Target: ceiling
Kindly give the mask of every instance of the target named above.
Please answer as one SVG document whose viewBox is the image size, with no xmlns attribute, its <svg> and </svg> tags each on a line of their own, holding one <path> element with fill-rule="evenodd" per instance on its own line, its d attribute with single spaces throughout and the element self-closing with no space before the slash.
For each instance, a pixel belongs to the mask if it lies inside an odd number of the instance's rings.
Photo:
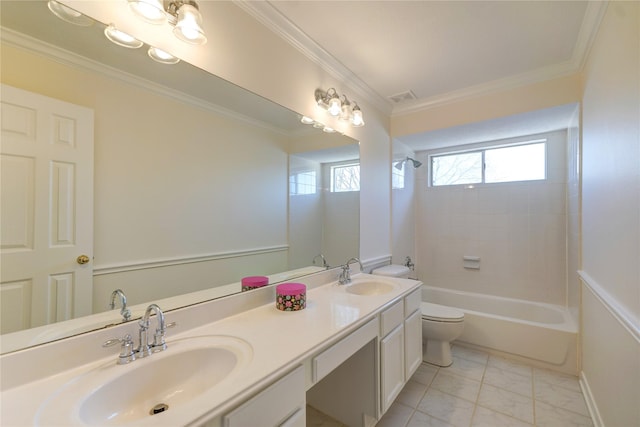
<svg viewBox="0 0 640 427">
<path fill-rule="evenodd" d="M 367 101 L 392 117 L 494 90 L 537 82 L 574 73 L 580 70 L 606 3 L 599 1 L 482 1 L 284 1 L 263 1 L 235 2 L 241 7 L 299 49 L 349 88 L 350 99 Z M 567 122 L 574 110 L 574 105 L 455 128 L 396 138 L 416 151 L 459 143 L 473 133 L 474 142 L 557 129 Z M 2 25 L 48 41 L 67 35 L 55 30 L 55 19 L 40 2 L 13 2 L 2 0 Z M 138 75 L 144 75 L 148 58 L 144 56 L 125 58 L 119 48 L 111 46 L 98 53 L 94 49 L 97 42 L 106 43 L 97 30 L 77 37 L 67 37 L 59 42 L 78 45 L 66 48 L 103 62 L 108 58 L 127 61 L 128 66 L 139 64 Z M 213 99 L 233 99 L 223 94 L 236 89 L 224 81 L 214 86 L 201 80 L 210 77 L 196 69 L 195 79 L 176 79 L 183 82 L 180 91 L 203 98 L 202 88 L 207 88 Z M 168 67 L 161 76 L 156 69 L 149 78 L 175 80 L 186 65 L 180 63 L 178 67 Z M 28 13 L 30 28 L 20 28 L 19 21 L 9 18 L 19 11 Z M 250 116 L 265 120 L 258 111 L 268 111 L 254 100 L 255 110 Z M 279 128 L 293 127 L 288 118 L 280 120 Z M 10 10 L 14 5 L 21 5 L 22 9 Z M 237 105 L 227 105 L 232 110 L 238 110 Z"/>
<path fill-rule="evenodd" d="M 349 85 L 356 88 L 361 96 L 392 116 L 415 111 L 482 93 L 546 80 L 575 73 L 582 67 L 590 41 L 597 29 L 604 2 L 594 1 L 292 1 L 271 0 L 267 2 L 249 2 L 248 11 Z M 477 130 L 476 138 L 509 137 L 521 132 L 545 132 L 566 124 L 574 109 L 574 105 L 477 125 L 400 138 L 415 149 L 433 148 L 437 144 L 450 145 L 464 133 Z"/>
</svg>

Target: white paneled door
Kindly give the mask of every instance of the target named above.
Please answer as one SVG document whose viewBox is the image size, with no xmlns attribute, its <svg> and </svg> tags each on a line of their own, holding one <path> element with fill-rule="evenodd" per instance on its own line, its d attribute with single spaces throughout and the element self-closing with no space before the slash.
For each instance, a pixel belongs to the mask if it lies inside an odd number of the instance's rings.
<svg viewBox="0 0 640 427">
<path fill-rule="evenodd" d="M 1 245 L 0 258 L 0 331 L 5 333 L 47 324 L 89 314 L 92 306 L 93 206 L 93 110 L 8 86 L 1 85 L 0 198 Z"/>
</svg>

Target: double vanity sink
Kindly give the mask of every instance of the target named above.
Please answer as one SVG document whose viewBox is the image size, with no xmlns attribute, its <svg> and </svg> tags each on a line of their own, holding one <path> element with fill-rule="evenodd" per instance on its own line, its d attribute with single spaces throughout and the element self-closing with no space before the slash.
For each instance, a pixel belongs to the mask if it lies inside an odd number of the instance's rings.
<svg viewBox="0 0 640 427">
<path fill-rule="evenodd" d="M 305 376 L 303 395 L 315 382 L 310 367 L 314 356 L 369 325 L 374 336 L 379 336 L 378 315 L 391 304 L 398 305 L 409 293 L 417 295 L 420 282 L 402 279 L 384 279 L 366 274 L 355 274 L 349 284 L 339 285 L 334 272 L 326 271 L 303 279 L 307 286 L 307 308 L 298 312 L 282 312 L 275 309 L 274 286 L 169 312 L 165 317 L 178 325 L 167 333 L 166 350 L 119 365 L 116 347 L 103 348 L 101 343 L 116 336 L 137 336 L 137 321 L 2 356 L 0 363 L 2 367 L 1 424 L 5 426 L 18 425 L 87 425 L 92 426 L 127 425 L 234 425 L 224 417 L 296 367 Z"/>
</svg>

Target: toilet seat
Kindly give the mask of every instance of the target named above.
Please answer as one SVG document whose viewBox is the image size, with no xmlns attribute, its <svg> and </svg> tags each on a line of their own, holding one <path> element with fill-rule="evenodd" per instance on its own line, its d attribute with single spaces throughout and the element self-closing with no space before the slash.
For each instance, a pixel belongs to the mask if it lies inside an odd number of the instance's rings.
<svg viewBox="0 0 640 427">
<path fill-rule="evenodd" d="M 455 323 L 464 321 L 464 313 L 458 309 L 433 303 L 421 302 L 420 307 L 423 320 L 427 320 L 441 322 L 446 322 Z"/>
</svg>

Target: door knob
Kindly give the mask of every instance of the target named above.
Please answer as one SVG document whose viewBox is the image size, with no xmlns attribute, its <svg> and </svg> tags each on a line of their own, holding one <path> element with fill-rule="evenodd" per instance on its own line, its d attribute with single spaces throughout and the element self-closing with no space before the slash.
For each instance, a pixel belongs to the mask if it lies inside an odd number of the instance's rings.
<svg viewBox="0 0 640 427">
<path fill-rule="evenodd" d="M 78 264 L 82 264 L 80 265 L 86 264 L 90 262 L 90 258 L 86 255 L 79 255 L 76 260 Z"/>
</svg>

